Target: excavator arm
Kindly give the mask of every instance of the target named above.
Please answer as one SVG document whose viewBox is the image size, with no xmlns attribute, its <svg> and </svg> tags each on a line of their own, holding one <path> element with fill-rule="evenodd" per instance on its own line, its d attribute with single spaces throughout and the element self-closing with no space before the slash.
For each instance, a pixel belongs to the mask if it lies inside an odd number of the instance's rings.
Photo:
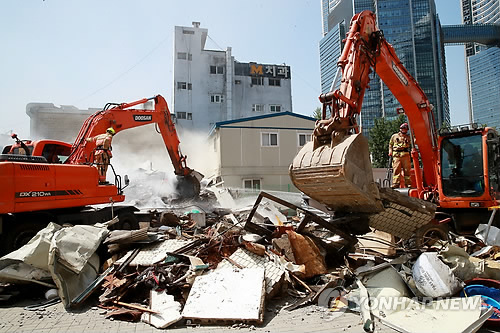
<svg viewBox="0 0 500 333">
<path fill-rule="evenodd" d="M 360 133 L 356 118 L 361 112 L 363 98 L 369 82 L 369 75 L 374 69 L 401 104 L 412 126 L 424 168 L 424 179 L 422 179 L 419 164 L 418 153 L 415 148 L 411 151 L 416 171 L 417 189 L 421 198 L 425 191 L 434 191 L 437 185 L 437 143 L 432 114 L 432 107 L 422 89 L 401 63 L 393 48 L 385 39 L 382 32 L 377 29 L 375 15 L 369 11 L 364 11 L 353 16 L 343 51 L 338 61 L 338 67 L 342 74 L 340 88 L 318 97 L 323 105 L 322 119 L 317 121 L 312 138 L 312 143 L 305 146 L 295 158 L 290 168 L 290 175 L 296 187 L 314 199 L 339 211 L 377 212 L 381 210 L 378 192 L 373 180 L 367 141 Z M 329 109 L 331 117 L 326 117 Z"/>
<path fill-rule="evenodd" d="M 86 119 L 73 145 L 71 153 L 65 163 L 70 164 L 88 164 L 93 162 L 93 154 L 95 147 L 95 141 L 88 142 L 85 140 L 99 134 L 105 133 L 107 128 L 111 127 L 118 133 L 124 130 L 140 126 L 151 124 L 155 124 L 162 137 L 174 168 L 174 173 L 178 176 L 188 179 L 190 183 L 194 183 L 195 191 L 199 191 L 199 173 L 186 166 L 186 156 L 181 153 L 179 145 L 180 143 L 175 126 L 171 118 L 169 109 L 165 99 L 160 95 L 143 99 L 129 103 L 113 104 L 107 104 L 104 109 L 97 112 Z M 154 110 L 134 109 L 133 107 L 147 102 L 154 99 Z"/>
</svg>

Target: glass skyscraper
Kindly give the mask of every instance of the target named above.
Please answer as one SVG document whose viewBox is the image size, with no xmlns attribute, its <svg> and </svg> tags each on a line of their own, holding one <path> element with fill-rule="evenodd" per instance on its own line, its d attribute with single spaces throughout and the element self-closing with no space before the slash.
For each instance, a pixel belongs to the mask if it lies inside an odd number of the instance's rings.
<svg viewBox="0 0 500 333">
<path fill-rule="evenodd" d="M 477 123 L 500 129 L 500 48 L 496 46 L 487 47 L 480 44 L 472 43 L 467 43 L 465 52 L 467 59 L 466 63 L 467 69 L 468 89 L 470 120 Z M 461 0 L 462 8 L 462 17 L 463 23 L 467 25 L 474 24 L 500 24 L 500 0 Z"/>
<path fill-rule="evenodd" d="M 450 117 L 446 76 L 446 69 L 443 43 L 441 43 L 441 27 L 436 14 L 434 0 L 342 0 L 329 7 L 328 20 L 323 19 L 323 23 L 327 22 L 329 31 L 320 42 L 320 60 L 322 92 L 326 92 L 330 90 L 336 68 L 332 71 L 332 66 L 336 66 L 338 55 L 333 52 L 340 48 L 341 42 L 349 28 L 350 18 L 356 13 L 366 10 L 372 11 L 376 14 L 378 27 L 382 30 L 387 41 L 391 43 L 403 64 L 419 83 L 430 101 L 434 106 L 434 115 L 436 126 L 439 127 L 444 123 L 450 124 Z M 396 109 L 401 105 L 374 72 L 369 83 L 369 88 L 365 93 L 360 120 L 364 136 L 368 136 L 369 129 L 373 127 L 375 119 L 382 117 L 390 119 L 397 117 Z M 327 2 L 331 4 L 329 0 L 323 0 L 323 6 Z"/>
</svg>

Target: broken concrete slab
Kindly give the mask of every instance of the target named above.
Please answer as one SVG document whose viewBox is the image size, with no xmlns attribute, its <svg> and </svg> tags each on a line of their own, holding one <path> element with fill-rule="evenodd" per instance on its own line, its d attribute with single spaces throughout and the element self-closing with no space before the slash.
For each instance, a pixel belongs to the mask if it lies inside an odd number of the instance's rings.
<svg viewBox="0 0 500 333">
<path fill-rule="evenodd" d="M 247 250 L 242 248 L 240 248 L 229 257 L 230 261 L 222 261 L 217 267 L 217 269 L 225 269 L 232 268 L 236 265 L 243 268 L 261 268 L 265 269 L 265 283 L 266 295 L 268 298 L 274 296 L 280 289 L 285 277 L 285 267 L 282 265 L 278 256 L 272 253 L 267 256 L 262 257 Z"/>
<path fill-rule="evenodd" d="M 181 312 L 181 304 L 174 300 L 174 296 L 167 294 L 165 290 L 159 291 L 155 290 L 151 290 L 150 297 L 150 309 L 159 313 L 143 313 L 141 319 L 142 321 L 151 325 L 157 328 L 162 329 L 166 328 L 182 319 Z"/>
<path fill-rule="evenodd" d="M 217 324 L 232 322 L 239 322 L 261 324 L 263 321 L 263 315 L 265 294 L 264 269 L 260 268 L 232 269 L 227 268 L 225 269 L 218 269 L 201 276 L 197 277 L 192 287 L 182 313 L 183 317 L 190 320 L 194 323 Z"/>
<path fill-rule="evenodd" d="M 236 207 L 236 204 L 234 199 L 230 192 L 228 188 L 207 187 L 206 190 L 212 192 L 215 196 L 220 206 L 220 207 L 229 208 L 231 209 Z"/>
</svg>

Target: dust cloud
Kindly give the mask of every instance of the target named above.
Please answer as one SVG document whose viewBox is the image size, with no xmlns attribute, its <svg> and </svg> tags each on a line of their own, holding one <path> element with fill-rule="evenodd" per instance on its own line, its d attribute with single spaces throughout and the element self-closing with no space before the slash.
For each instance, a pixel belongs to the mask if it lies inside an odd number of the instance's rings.
<svg viewBox="0 0 500 333">
<path fill-rule="evenodd" d="M 147 125 L 137 128 L 129 129 L 119 133 L 113 138 L 113 157 L 111 161 L 117 174 L 122 175 L 128 175 L 131 185 L 123 191 L 126 197 L 126 203 L 142 207 L 161 207 L 165 206 L 161 198 L 176 198 L 176 185 L 177 181 L 172 163 L 161 135 L 156 130 L 155 125 Z M 206 134 L 184 132 L 180 136 L 180 148 L 183 155 L 187 156 L 186 165 L 208 177 L 213 174 L 217 164 L 216 154 Z M 112 176 L 112 172 L 108 169 L 108 179 Z"/>
</svg>

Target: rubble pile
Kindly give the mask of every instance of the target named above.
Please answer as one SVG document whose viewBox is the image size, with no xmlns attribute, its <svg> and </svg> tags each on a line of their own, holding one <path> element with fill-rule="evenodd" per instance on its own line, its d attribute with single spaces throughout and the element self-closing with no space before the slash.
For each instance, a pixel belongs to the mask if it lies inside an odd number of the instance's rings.
<svg viewBox="0 0 500 333">
<path fill-rule="evenodd" d="M 51 223 L 22 248 L 0 258 L 1 300 L 8 300 L 8 291 L 24 284 L 37 284 L 46 290 L 47 301 L 33 306 L 35 310 L 61 300 L 66 309 L 78 309 L 86 303 L 96 303 L 106 317 L 114 320 L 143 321 L 157 328 L 188 325 L 263 325 L 266 314 L 265 304 L 272 298 L 294 298 L 284 310 L 291 311 L 310 304 L 327 308 L 325 318 L 334 318 L 347 311 L 359 311 L 365 331 L 370 332 L 380 323 L 402 332 L 474 332 L 482 326 L 499 327 L 500 323 L 500 245 L 495 226 L 479 226 L 476 236 L 458 236 L 450 233 L 443 241 L 433 238 L 415 240 L 423 223 L 414 223 L 413 229 L 401 228 L 389 211 L 391 205 L 386 205 L 386 227 L 375 229 L 372 224 L 384 225 L 382 216 L 340 216 L 314 208 L 310 205 L 299 205 L 262 191 L 251 206 L 236 208 L 229 193 L 206 188 L 200 202 L 177 203 L 169 208 L 149 211 L 150 221 L 142 222 L 139 230 L 112 230 L 117 218 L 106 223 L 89 226 L 61 226 Z M 409 219 L 413 212 L 419 211 L 418 222 L 429 210 L 433 214 L 432 207 L 423 206 L 405 213 L 401 207 L 394 208 Z M 397 230 L 394 235 L 380 229 Z M 399 237 L 403 233 L 412 235 L 405 238 Z"/>
</svg>

